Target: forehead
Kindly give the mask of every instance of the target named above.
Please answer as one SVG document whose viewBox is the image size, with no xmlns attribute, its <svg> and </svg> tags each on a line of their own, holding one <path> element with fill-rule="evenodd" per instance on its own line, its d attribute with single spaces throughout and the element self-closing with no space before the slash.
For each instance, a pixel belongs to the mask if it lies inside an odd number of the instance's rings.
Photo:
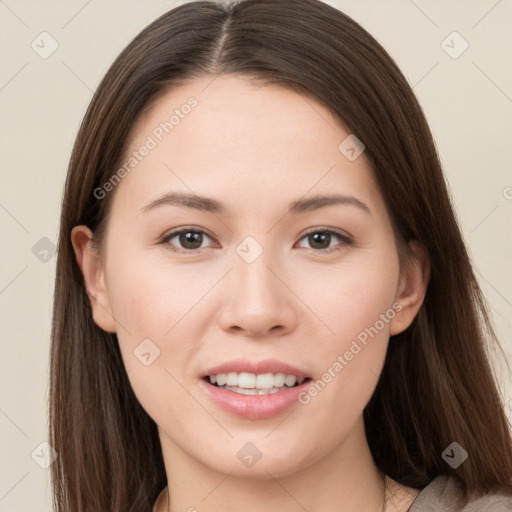
<svg viewBox="0 0 512 512">
<path fill-rule="evenodd" d="M 312 97 L 282 86 L 253 84 L 246 78 L 234 76 L 220 76 L 215 78 L 196 79 L 167 91 L 150 104 L 134 128 L 124 163 L 132 163 L 115 193 L 124 197 L 124 204 L 131 203 L 140 207 L 163 192 L 175 190 L 213 197 L 228 197 L 240 207 L 257 206 L 269 206 L 273 200 L 288 203 L 311 192 L 316 194 L 332 192 L 366 195 L 366 201 L 375 200 L 376 189 L 369 163 L 363 152 L 357 159 L 351 161 L 339 148 L 350 134 L 341 121 L 333 116 L 329 109 Z"/>
</svg>

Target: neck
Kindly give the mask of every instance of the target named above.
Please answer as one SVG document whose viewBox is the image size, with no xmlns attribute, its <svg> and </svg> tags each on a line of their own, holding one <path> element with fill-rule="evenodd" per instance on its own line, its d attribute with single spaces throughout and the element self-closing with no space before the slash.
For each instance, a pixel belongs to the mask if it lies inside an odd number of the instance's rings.
<svg viewBox="0 0 512 512">
<path fill-rule="evenodd" d="M 383 512 L 384 484 L 382 475 L 373 460 L 364 432 L 363 418 L 341 443 L 325 453 L 311 454 L 306 460 L 285 464 L 276 461 L 276 457 L 264 457 L 251 469 L 253 477 L 237 474 L 240 468 L 238 458 L 230 473 L 217 471 L 184 452 L 160 429 L 160 436 L 169 487 L 160 497 L 154 512 L 162 512 L 182 510 L 197 510 L 212 512 L 233 512 L 241 510 L 245 512 L 260 512 L 262 502 L 268 512 L 296 512 L 297 507 L 313 512 L 336 510 L 344 512 Z"/>
</svg>

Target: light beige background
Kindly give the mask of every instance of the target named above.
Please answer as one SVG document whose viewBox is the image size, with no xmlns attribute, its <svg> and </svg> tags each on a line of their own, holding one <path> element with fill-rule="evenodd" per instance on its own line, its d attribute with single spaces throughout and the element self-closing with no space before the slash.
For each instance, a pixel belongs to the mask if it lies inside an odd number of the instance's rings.
<svg viewBox="0 0 512 512">
<path fill-rule="evenodd" d="M 138 31 L 168 9 L 185 2 L 167 1 L 30 1 L 0 0 L 0 45 L 3 64 L 0 69 L 1 145 L 0 217 L 1 233 L 0 309 L 2 317 L 2 338 L 0 360 L 0 512 L 34 512 L 51 510 L 49 471 L 32 460 L 43 460 L 40 444 L 47 440 L 48 363 L 55 257 L 42 263 L 31 250 L 43 236 L 56 243 L 60 205 L 67 165 L 76 132 L 93 92 L 114 58 Z M 352 16 L 383 44 L 404 72 L 415 91 L 430 123 L 454 198 L 461 225 L 484 290 L 490 302 L 496 327 L 506 350 L 512 354 L 512 221 L 512 70 L 510 64 L 512 5 L 511 0 L 462 0 L 458 1 L 408 0 L 379 1 L 333 0 L 327 2 Z M 45 60 L 31 48 L 31 44 L 45 30 L 59 43 L 56 51 Z M 441 43 L 456 30 L 470 46 L 456 60 L 447 54 Z M 501 387 L 511 397 L 512 389 L 504 372 Z M 462 41 L 449 37 L 446 44 L 460 51 Z"/>
</svg>

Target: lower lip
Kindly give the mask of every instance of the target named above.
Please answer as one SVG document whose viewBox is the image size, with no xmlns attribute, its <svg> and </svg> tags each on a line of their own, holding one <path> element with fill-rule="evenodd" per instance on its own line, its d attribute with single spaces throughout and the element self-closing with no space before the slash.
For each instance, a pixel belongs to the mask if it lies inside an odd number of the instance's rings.
<svg viewBox="0 0 512 512">
<path fill-rule="evenodd" d="M 271 394 L 265 395 L 245 395 L 226 390 L 212 385 L 202 378 L 200 384 L 211 399 L 220 407 L 226 411 L 235 415 L 249 419 L 266 419 L 277 415 L 290 408 L 293 404 L 298 402 L 298 397 L 301 392 L 305 391 L 313 380 L 309 379 L 299 385 L 286 390 Z"/>
</svg>

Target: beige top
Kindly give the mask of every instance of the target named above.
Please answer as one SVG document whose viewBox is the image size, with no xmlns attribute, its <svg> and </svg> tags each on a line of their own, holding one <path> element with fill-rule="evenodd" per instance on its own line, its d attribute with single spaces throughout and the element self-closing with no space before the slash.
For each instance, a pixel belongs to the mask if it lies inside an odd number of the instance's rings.
<svg viewBox="0 0 512 512">
<path fill-rule="evenodd" d="M 499 493 L 491 493 L 475 498 L 470 499 L 466 506 L 462 508 L 458 507 L 457 502 L 462 493 L 458 480 L 454 477 L 442 475 L 433 479 L 418 495 L 409 509 L 409 512 L 512 512 L 512 495 Z"/>
<path fill-rule="evenodd" d="M 408 510 L 408 512 L 512 512 L 512 495 L 507 495 L 499 493 L 485 495 L 478 498 L 470 499 L 466 507 L 462 508 L 457 506 L 457 501 L 461 494 L 461 490 L 458 482 L 454 477 L 442 475 L 433 479 L 417 496 Z M 163 506 L 165 487 L 156 502 L 153 511 L 158 510 L 157 506 Z"/>
</svg>

